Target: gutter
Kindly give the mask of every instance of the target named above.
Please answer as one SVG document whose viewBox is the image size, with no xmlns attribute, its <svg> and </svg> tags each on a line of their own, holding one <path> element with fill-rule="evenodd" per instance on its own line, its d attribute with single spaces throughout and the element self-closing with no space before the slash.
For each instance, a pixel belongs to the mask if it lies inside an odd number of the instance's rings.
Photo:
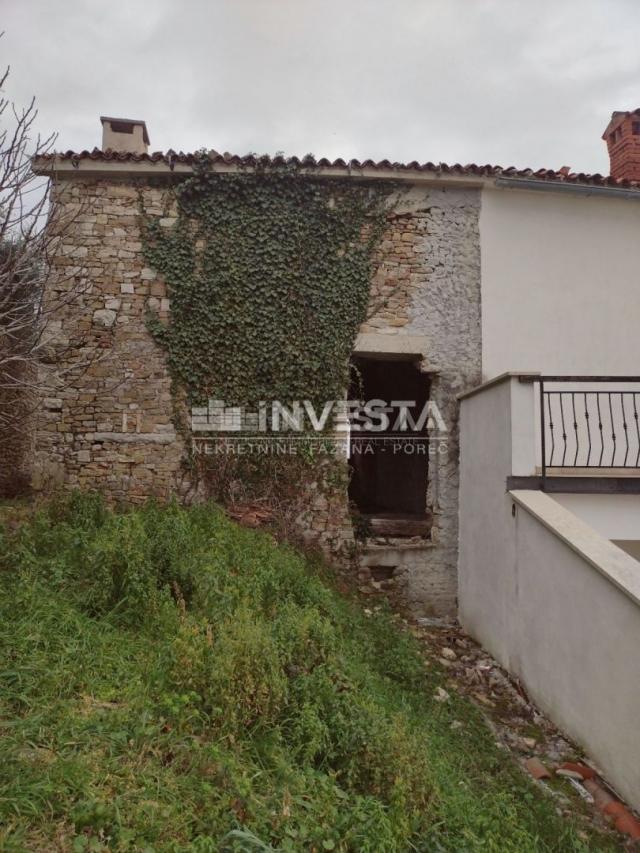
<svg viewBox="0 0 640 853">
<path fill-rule="evenodd" d="M 515 189 L 535 191 L 560 192 L 585 196 L 592 196 L 609 197 L 630 200 L 640 200 L 640 191 L 636 189 L 627 189 L 611 187 L 554 181 L 545 181 L 519 178 L 499 177 L 493 182 L 496 187 L 502 189 Z"/>
</svg>

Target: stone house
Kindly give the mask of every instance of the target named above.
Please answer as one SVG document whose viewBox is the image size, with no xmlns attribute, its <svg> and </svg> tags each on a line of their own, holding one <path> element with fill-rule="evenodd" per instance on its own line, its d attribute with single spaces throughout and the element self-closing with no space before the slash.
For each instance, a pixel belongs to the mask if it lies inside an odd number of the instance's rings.
<svg viewBox="0 0 640 853">
<path fill-rule="evenodd" d="M 640 253 L 637 237 L 640 220 L 640 172 L 628 166 L 640 158 L 625 140 L 636 135 L 634 114 L 615 114 L 607 131 L 612 160 L 612 177 L 576 174 L 567 169 L 537 171 L 489 166 L 319 160 L 303 165 L 315 176 L 401 182 L 407 189 L 379 249 L 371 292 L 372 312 L 358 334 L 353 355 L 362 370 L 366 398 L 387 398 L 397 389 L 436 403 L 447 427 L 447 452 L 422 460 L 390 462 L 380 454 L 374 463 L 354 467 L 350 496 L 372 524 L 360 558 L 360 572 L 395 591 L 417 614 L 442 614 L 455 612 L 458 550 L 458 396 L 506 371 L 569 373 L 632 372 L 640 355 L 635 316 L 640 300 L 635 283 Z M 148 153 L 149 138 L 144 122 L 104 118 L 101 150 L 59 153 L 36 163 L 34 169 L 51 175 L 56 203 L 76 217 L 61 241 L 56 262 L 61 282 L 78 281 L 86 285 L 82 299 L 61 315 L 53 334 L 66 344 L 78 342 L 78 359 L 87 341 L 102 354 L 75 381 L 44 399 L 34 439 L 33 482 L 38 490 L 58 486 L 99 489 L 115 500 L 135 501 L 186 493 L 190 486 L 182 470 L 183 442 L 173 425 L 171 382 L 164 355 L 148 332 L 145 318 L 149 306 L 166 322 L 172 309 L 164 280 L 144 260 L 138 212 L 140 191 L 147 212 L 163 217 L 163 188 L 193 172 L 194 154 Z M 318 506 L 313 529 L 328 543 L 338 527 L 341 539 L 352 537 L 348 515 Z M 211 168 L 221 173 L 252 167 L 253 159 L 210 152 Z M 615 275 L 615 305 L 610 301 L 611 274 Z"/>
</svg>

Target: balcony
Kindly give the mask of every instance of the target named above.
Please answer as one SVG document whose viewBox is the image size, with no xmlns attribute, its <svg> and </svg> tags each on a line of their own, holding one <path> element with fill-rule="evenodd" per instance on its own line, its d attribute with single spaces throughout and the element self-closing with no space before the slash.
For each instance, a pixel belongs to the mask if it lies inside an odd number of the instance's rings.
<svg viewBox="0 0 640 853">
<path fill-rule="evenodd" d="M 535 423 L 535 470 L 523 475 L 508 478 L 508 488 L 533 488 L 551 492 L 640 493 L 640 376 L 550 376 L 520 375 L 519 382 L 531 385 L 532 416 Z"/>
</svg>

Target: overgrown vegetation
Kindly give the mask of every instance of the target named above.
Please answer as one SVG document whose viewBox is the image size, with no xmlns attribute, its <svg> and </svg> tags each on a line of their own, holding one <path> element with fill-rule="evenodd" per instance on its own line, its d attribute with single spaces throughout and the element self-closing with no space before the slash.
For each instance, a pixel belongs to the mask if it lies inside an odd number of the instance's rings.
<svg viewBox="0 0 640 853">
<path fill-rule="evenodd" d="M 427 669 L 411 637 L 397 629 L 389 613 L 366 611 L 338 592 L 326 570 L 263 535 L 237 527 L 214 508 L 149 507 L 114 515 L 96 498 L 76 496 L 48 507 L 0 540 L 0 850 L 237 851 L 462 851 L 587 850 L 574 830 L 496 746 L 478 711 L 454 695 L 444 704 L 433 699 L 442 675 Z"/>
<path fill-rule="evenodd" d="M 176 222 L 143 215 L 144 249 L 148 262 L 164 276 L 171 299 L 171 317 L 167 327 L 152 319 L 151 331 L 167 352 L 169 368 L 191 403 L 217 397 L 230 405 L 257 406 L 260 401 L 310 400 L 321 407 L 327 401 L 341 398 L 348 385 L 348 365 L 359 324 L 365 319 L 371 280 L 373 255 L 386 226 L 395 186 L 339 180 L 322 180 L 304 173 L 304 169 L 281 158 L 274 162 L 258 158 L 254 169 L 222 174 L 213 172 L 206 152 L 194 164 L 194 175 L 177 184 L 169 199 L 167 214 L 176 203 Z"/>
<path fill-rule="evenodd" d="M 211 458 L 195 454 L 188 418 L 188 407 L 215 399 L 256 411 L 261 403 L 311 401 L 319 416 L 327 402 L 342 399 L 349 384 L 350 359 L 357 331 L 367 315 L 374 253 L 382 237 L 398 191 L 393 183 L 321 180 L 285 158 L 256 158 L 253 168 L 226 173 L 215 173 L 205 151 L 194 161 L 193 174 L 167 191 L 165 217 L 147 215 L 140 196 L 141 229 L 146 260 L 165 278 L 172 311 L 166 325 L 150 310 L 147 327 L 165 352 L 173 381 L 175 425 L 185 440 L 190 478 L 204 484 L 210 497 L 229 506 L 245 498 L 245 491 L 265 504 L 286 538 L 314 498 L 306 486 L 312 483 L 328 496 L 340 491 L 346 503 L 347 467 L 343 457 L 327 452 L 307 422 L 305 433 L 286 455 L 253 452 L 249 458 L 233 454 Z M 332 416 L 326 420 L 326 432 L 334 427 Z"/>
</svg>

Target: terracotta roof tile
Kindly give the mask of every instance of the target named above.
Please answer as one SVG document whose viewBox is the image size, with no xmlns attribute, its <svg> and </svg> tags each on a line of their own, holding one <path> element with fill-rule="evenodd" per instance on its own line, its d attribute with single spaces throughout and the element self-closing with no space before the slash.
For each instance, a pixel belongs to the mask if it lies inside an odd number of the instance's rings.
<svg viewBox="0 0 640 853">
<path fill-rule="evenodd" d="M 387 159 L 376 161 L 369 159 L 362 161 L 355 159 L 349 161 L 339 158 L 332 161 L 326 158 L 317 159 L 309 155 L 303 158 L 294 157 L 249 155 L 241 156 L 226 152 L 221 154 L 213 150 L 208 153 L 212 164 L 220 164 L 250 167 L 259 163 L 274 164 L 292 164 L 310 168 L 331 168 L 349 171 L 365 169 L 385 171 L 430 173 L 436 175 L 447 175 L 477 177 L 505 177 L 559 182 L 569 184 L 581 184 L 629 189 L 640 189 L 640 182 L 600 175 L 570 172 L 565 166 L 561 170 L 545 169 L 534 170 L 529 168 L 519 169 L 513 166 L 466 164 L 468 165 L 412 161 L 408 163 L 393 162 Z M 172 168 L 177 164 L 192 165 L 200 154 L 172 151 L 137 154 L 129 152 L 105 151 L 95 148 L 91 151 L 85 150 L 79 152 L 69 151 L 46 155 L 39 159 L 44 162 L 56 158 L 61 161 L 69 161 L 74 164 L 87 160 L 110 162 L 164 164 Z"/>
</svg>

